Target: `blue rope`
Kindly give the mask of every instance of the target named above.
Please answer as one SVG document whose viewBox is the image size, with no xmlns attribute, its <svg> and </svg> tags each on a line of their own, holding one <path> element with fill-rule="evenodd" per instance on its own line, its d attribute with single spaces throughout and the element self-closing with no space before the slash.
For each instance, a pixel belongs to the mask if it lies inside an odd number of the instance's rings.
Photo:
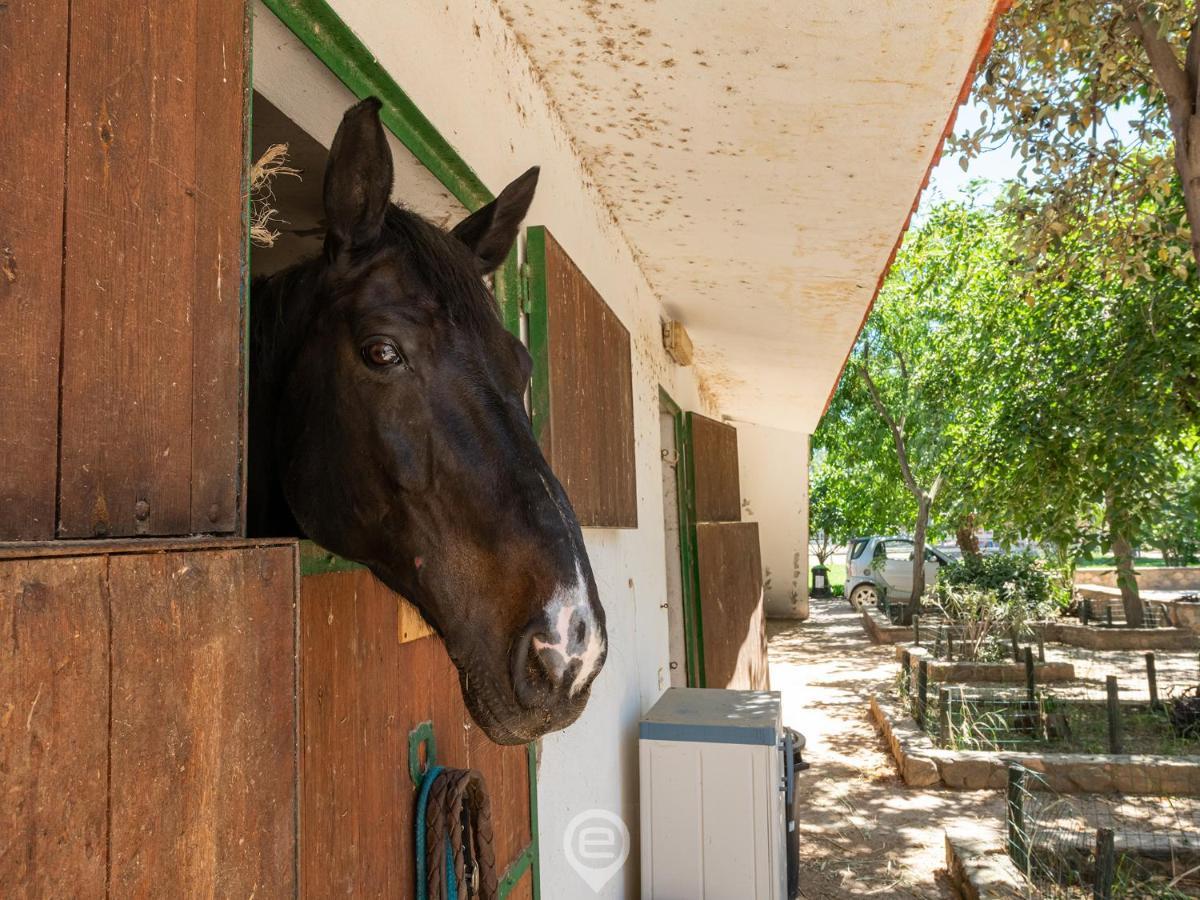
<svg viewBox="0 0 1200 900">
<path fill-rule="evenodd" d="M 428 884 L 426 866 L 426 813 L 429 794 L 433 784 L 443 770 L 443 766 L 431 766 L 426 772 L 422 780 L 417 802 L 416 819 L 416 875 L 418 900 L 427 900 Z M 448 900 L 458 900 L 457 883 L 454 870 L 453 853 L 448 840 L 446 846 L 446 878 L 448 889 Z"/>
</svg>

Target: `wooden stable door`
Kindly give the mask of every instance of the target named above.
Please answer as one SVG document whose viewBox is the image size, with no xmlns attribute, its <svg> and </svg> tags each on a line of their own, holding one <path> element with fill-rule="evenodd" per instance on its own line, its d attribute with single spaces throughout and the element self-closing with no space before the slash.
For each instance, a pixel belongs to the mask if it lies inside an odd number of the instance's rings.
<svg viewBox="0 0 1200 900">
<path fill-rule="evenodd" d="M 295 893 L 296 844 L 295 545 L 234 545 L 195 550 L 121 547 L 108 553 L 65 546 L 49 552 L 82 554 L 19 559 L 12 550 L 0 551 L 0 884 L 5 897 L 285 897 Z"/>
<path fill-rule="evenodd" d="M 387 589 L 364 568 L 304 575 L 301 590 L 300 644 L 301 660 L 301 890 L 303 897 L 408 897 L 415 882 L 413 816 L 417 786 L 410 775 L 410 743 L 413 732 L 426 722 L 433 732 L 437 764 L 481 770 L 490 793 L 497 872 L 508 877 L 501 883 L 501 896 L 519 900 L 534 896 L 531 770 L 527 747 L 494 745 L 472 722 L 464 706 L 457 673 L 442 644 L 407 601 Z"/>
<path fill-rule="evenodd" d="M 245 0 L 14 0 L 0 5 L 0 301 L 6 324 L 0 335 L 0 541 L 235 532 L 239 522 L 243 366 L 244 168 L 248 81 L 248 20 Z"/>
<path fill-rule="evenodd" d="M 757 523 L 741 521 L 741 500 L 736 428 L 694 413 L 686 414 L 689 445 L 687 455 L 691 500 L 689 508 L 699 609 L 704 687 L 765 690 L 769 687 L 763 581 Z"/>
</svg>

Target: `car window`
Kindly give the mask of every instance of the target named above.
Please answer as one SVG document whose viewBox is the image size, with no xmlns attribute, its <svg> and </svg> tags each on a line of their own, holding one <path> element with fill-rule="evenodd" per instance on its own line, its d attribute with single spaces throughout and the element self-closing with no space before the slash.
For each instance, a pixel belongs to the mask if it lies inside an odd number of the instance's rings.
<svg viewBox="0 0 1200 900">
<path fill-rule="evenodd" d="M 849 553 L 849 558 L 853 560 L 858 558 L 866 548 L 869 543 L 869 539 L 857 539 L 852 542 Z"/>
<path fill-rule="evenodd" d="M 878 560 L 882 560 L 886 558 L 886 546 L 885 542 L 880 542 L 875 545 L 875 548 L 873 554 L 873 559 Z"/>
<path fill-rule="evenodd" d="M 889 560 L 911 561 L 914 550 L 912 542 L 904 541 L 887 541 L 884 546 L 886 555 Z"/>
</svg>

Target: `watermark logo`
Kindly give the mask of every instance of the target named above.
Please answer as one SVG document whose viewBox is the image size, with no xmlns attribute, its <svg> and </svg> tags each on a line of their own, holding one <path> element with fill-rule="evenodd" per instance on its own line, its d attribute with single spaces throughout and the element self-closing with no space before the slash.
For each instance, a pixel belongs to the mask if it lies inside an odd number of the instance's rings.
<svg viewBox="0 0 1200 900">
<path fill-rule="evenodd" d="M 629 832 L 623 820 L 613 812 L 601 809 L 588 809 L 576 815 L 568 824 L 564 834 L 563 848 L 566 860 L 596 894 L 621 868 L 628 857 L 630 846 Z"/>
</svg>

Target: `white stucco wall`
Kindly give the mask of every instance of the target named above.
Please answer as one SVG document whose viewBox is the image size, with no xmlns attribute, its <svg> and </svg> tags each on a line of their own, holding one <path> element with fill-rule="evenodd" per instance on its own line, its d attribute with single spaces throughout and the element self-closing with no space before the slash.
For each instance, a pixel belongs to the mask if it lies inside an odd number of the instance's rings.
<svg viewBox="0 0 1200 900">
<path fill-rule="evenodd" d="M 629 329 L 632 339 L 639 528 L 635 530 L 583 530 L 608 622 L 610 653 L 585 714 L 573 727 L 543 740 L 538 784 L 542 887 L 545 898 L 637 897 L 637 720 L 669 684 L 667 614 L 661 607 L 665 589 L 658 388 L 661 384 L 683 408 L 717 414 L 701 397 L 689 370 L 673 366 L 660 347 L 660 308 L 626 242 L 595 190 L 523 53 L 490 0 L 448 3 L 413 0 L 399 7 L 387 0 L 333 0 L 332 6 L 494 192 L 534 163 L 542 167 L 537 197 L 526 223 L 547 226 Z M 622 872 L 595 894 L 567 864 L 562 853 L 562 836 L 572 817 L 589 808 L 611 809 L 629 825 L 634 848 Z"/>
<path fill-rule="evenodd" d="M 769 617 L 807 618 L 809 613 L 808 593 L 809 577 L 808 552 L 808 435 L 734 421 L 737 430 L 743 520 L 758 522 L 764 578 L 765 607 Z"/>
</svg>

